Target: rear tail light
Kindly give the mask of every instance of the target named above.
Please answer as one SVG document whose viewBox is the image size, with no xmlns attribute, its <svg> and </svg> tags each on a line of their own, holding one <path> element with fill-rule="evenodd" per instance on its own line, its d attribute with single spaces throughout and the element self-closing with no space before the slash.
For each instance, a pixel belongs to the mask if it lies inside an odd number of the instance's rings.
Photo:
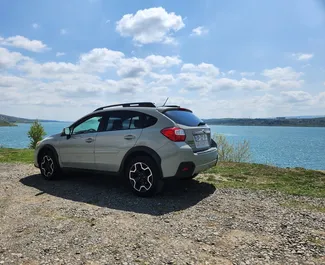
<svg viewBox="0 0 325 265">
<path fill-rule="evenodd" d="M 177 142 L 181 142 L 185 141 L 186 137 L 185 131 L 182 129 L 175 127 L 171 127 L 173 128 L 166 128 L 160 131 L 166 137 L 172 141 Z"/>
</svg>

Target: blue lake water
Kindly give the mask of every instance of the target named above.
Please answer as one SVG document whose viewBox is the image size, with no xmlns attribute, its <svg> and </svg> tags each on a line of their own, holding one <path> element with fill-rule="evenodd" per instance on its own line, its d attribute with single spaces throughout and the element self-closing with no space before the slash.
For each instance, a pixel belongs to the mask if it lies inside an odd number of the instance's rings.
<svg viewBox="0 0 325 265">
<path fill-rule="evenodd" d="M 325 170 L 325 128 L 290 127 L 246 126 L 217 126 L 211 125 L 212 133 L 224 134 L 230 142 L 237 142 L 245 139 L 250 142 L 252 156 L 251 160 L 256 163 L 269 164 L 281 167 L 303 167 L 313 169 L 320 169 Z M 19 124 L 19 126 L 13 127 L 0 127 L 0 146 L 15 148 L 26 148 L 29 143 L 27 133 L 31 124 Z M 61 132 L 64 127 L 70 125 L 70 123 L 56 122 L 43 123 L 44 128 L 48 135 Z"/>
</svg>

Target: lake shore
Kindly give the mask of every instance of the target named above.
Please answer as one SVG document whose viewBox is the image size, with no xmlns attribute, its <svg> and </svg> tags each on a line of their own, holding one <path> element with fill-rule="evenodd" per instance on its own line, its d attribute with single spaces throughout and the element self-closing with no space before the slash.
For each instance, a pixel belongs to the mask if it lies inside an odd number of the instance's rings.
<svg viewBox="0 0 325 265">
<path fill-rule="evenodd" d="M 212 184 L 217 188 L 233 188 L 259 190 L 271 190 L 293 195 L 302 195 L 316 197 L 325 197 L 325 173 L 320 170 L 310 170 L 302 168 L 281 168 L 267 165 L 252 163 L 218 162 L 217 166 L 212 168 L 200 175 L 197 180 Z M 30 149 L 22 149 L 0 148 L 0 163 L 21 163 L 33 164 L 33 160 L 34 150 Z"/>
</svg>

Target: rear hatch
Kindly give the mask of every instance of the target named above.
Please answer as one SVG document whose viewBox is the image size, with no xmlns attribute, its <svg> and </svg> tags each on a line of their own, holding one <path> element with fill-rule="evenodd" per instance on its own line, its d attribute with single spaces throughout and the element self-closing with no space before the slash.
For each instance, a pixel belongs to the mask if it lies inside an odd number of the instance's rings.
<svg viewBox="0 0 325 265">
<path fill-rule="evenodd" d="M 186 139 L 185 141 L 193 150 L 195 152 L 203 151 L 209 149 L 211 145 L 211 132 L 209 127 L 199 118 L 195 115 L 191 111 L 187 109 L 178 108 L 176 109 L 167 109 L 164 113 L 165 115 L 176 123 L 178 127 L 184 130 L 186 135 Z"/>
</svg>

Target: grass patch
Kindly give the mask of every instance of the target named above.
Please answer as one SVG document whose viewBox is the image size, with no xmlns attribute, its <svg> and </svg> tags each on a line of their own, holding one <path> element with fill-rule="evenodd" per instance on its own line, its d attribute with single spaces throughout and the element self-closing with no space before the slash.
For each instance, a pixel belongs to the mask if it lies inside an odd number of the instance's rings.
<svg viewBox="0 0 325 265">
<path fill-rule="evenodd" d="M 276 190 L 287 194 L 298 195 L 303 195 L 313 197 L 325 197 L 325 173 L 320 171 L 310 170 L 299 168 L 292 168 L 288 169 L 258 164 L 226 162 L 220 162 L 216 167 L 212 168 L 198 177 L 198 180 L 204 181 L 212 184 L 219 188 L 245 188 L 259 190 Z"/>
<path fill-rule="evenodd" d="M 325 207 L 321 206 L 319 206 L 313 205 L 307 202 L 300 201 L 294 200 L 289 200 L 281 204 L 282 206 L 290 208 L 300 209 L 304 209 L 316 212 L 320 212 L 325 213 Z"/>
<path fill-rule="evenodd" d="M 313 197 L 325 197 L 325 173 L 320 171 L 303 169 L 304 168 L 292 168 L 288 169 L 259 164 L 228 162 L 220 162 L 217 166 L 210 169 L 203 174 L 199 175 L 198 180 L 213 184 L 218 188 L 245 188 L 259 190 L 276 190 L 287 194 L 308 196 Z M 33 159 L 34 149 L 22 149 L 0 148 L 0 162 L 14 162 L 33 163 Z M 314 209 L 318 211 L 324 212 L 324 207 L 320 209 Z M 292 202 L 287 206 L 292 206 L 297 203 Z M 308 205 L 299 205 L 302 207 L 308 208 Z"/>
<path fill-rule="evenodd" d="M 0 148 L 0 162 L 18 162 L 29 163 L 33 163 L 33 158 L 34 150 L 32 149 L 20 149 L 4 148 Z"/>
</svg>

